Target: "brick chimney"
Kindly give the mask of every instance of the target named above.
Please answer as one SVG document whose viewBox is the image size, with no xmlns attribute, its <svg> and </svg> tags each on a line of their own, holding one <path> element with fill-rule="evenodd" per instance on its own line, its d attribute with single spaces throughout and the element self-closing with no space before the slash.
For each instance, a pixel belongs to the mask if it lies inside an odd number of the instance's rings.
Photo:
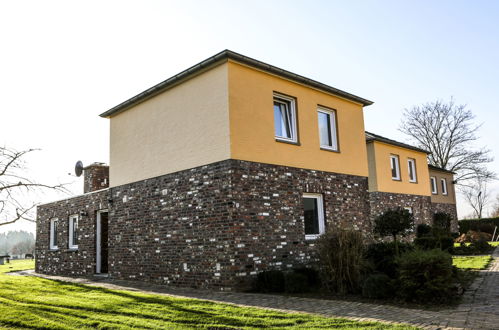
<svg viewBox="0 0 499 330">
<path fill-rule="evenodd" d="M 83 169 L 84 171 L 84 193 L 87 193 L 106 188 L 109 186 L 109 166 L 103 163 L 97 163 L 97 162 L 87 166 Z"/>
</svg>

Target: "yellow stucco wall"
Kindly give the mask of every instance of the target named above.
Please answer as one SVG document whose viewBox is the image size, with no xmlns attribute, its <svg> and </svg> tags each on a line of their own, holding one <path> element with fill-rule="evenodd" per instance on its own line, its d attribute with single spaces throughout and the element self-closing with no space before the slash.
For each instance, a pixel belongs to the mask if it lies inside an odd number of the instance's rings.
<svg viewBox="0 0 499 330">
<path fill-rule="evenodd" d="M 456 185 L 452 184 L 453 178 L 453 174 L 444 172 L 430 169 L 429 171 L 429 175 L 435 177 L 437 182 L 437 194 L 431 194 L 431 201 L 434 203 L 439 203 L 454 204 L 456 203 L 455 194 L 455 186 Z M 442 195 L 441 179 L 445 178 L 447 182 L 447 187 L 448 195 Z M 429 187 L 431 192 L 431 185 L 429 180 L 428 183 Z"/>
<path fill-rule="evenodd" d="M 431 194 L 429 184 L 429 174 L 427 162 L 427 156 L 425 153 L 412 150 L 377 141 L 369 141 L 367 150 L 370 154 L 369 159 L 375 161 L 375 169 L 370 171 L 369 176 L 370 185 L 369 186 L 370 191 L 376 191 L 429 196 Z M 401 180 L 392 180 L 390 157 L 393 154 L 399 156 L 400 170 L 400 174 Z M 408 166 L 407 162 L 409 158 L 415 159 L 416 163 L 417 182 L 413 183 L 409 182 Z"/>
<path fill-rule="evenodd" d="M 228 99 L 228 68 L 226 62 L 135 106 L 110 118 L 110 186 L 115 186 L 203 165 L 230 158 Z"/>
<path fill-rule="evenodd" d="M 243 160 L 296 167 L 362 176 L 368 176 L 367 157 L 364 132 L 363 109 L 362 105 L 295 83 L 273 75 L 247 67 L 229 60 L 229 98 L 230 116 L 231 158 Z M 298 135 L 299 145 L 276 142 L 274 132 L 273 99 L 273 91 L 296 98 L 297 106 Z M 338 139 L 340 152 L 325 151 L 320 149 L 317 108 L 319 104 L 336 110 L 337 114 Z"/>
</svg>

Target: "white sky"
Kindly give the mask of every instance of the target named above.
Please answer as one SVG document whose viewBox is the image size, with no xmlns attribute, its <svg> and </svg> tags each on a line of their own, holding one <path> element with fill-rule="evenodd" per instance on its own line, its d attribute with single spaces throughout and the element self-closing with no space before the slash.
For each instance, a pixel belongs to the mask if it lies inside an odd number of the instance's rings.
<svg viewBox="0 0 499 330">
<path fill-rule="evenodd" d="M 468 104 L 483 125 L 480 142 L 492 149 L 496 159 L 499 155 L 497 123 L 499 119 L 495 97 L 499 91 L 499 22 L 499 2 L 491 1 L 268 1 L 215 1 L 0 1 L 0 141 L 2 145 L 22 149 L 35 147 L 43 149 L 28 159 L 32 177 L 44 182 L 74 182 L 69 188 L 76 194 L 82 192 L 82 180 L 67 175 L 79 158 L 86 164 L 96 161 L 108 162 L 108 120 L 100 118 L 99 114 L 151 86 L 224 49 L 230 49 L 372 100 L 376 103 L 365 109 L 366 129 L 402 141 L 406 138 L 397 130 L 403 109 L 427 101 L 454 96 L 456 102 Z M 34 223 L 19 224 L 2 228 L 34 230 Z M 65 196 L 50 194 L 39 197 L 45 203 Z M 461 200 L 458 210 L 462 217 L 469 211 Z M 490 166 L 499 173 L 498 162 Z"/>
</svg>

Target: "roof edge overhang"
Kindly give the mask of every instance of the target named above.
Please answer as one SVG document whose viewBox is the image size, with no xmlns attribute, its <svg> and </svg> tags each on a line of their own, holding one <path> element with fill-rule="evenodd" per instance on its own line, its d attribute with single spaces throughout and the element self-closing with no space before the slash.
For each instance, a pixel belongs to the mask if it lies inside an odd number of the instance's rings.
<svg viewBox="0 0 499 330">
<path fill-rule="evenodd" d="M 373 104 L 373 102 L 355 95 L 308 78 L 254 59 L 229 50 L 225 50 L 195 65 L 140 93 L 135 96 L 100 114 L 101 117 L 108 118 L 146 100 L 199 74 L 214 67 L 226 62 L 230 59 L 260 70 L 279 76 L 297 83 L 305 85 L 340 97 L 359 104 L 366 106 Z"/>
<path fill-rule="evenodd" d="M 366 143 L 369 143 L 378 142 L 399 147 L 427 154 L 431 154 L 431 152 L 408 144 L 397 141 L 383 137 L 373 133 L 365 131 L 366 137 Z"/>
</svg>

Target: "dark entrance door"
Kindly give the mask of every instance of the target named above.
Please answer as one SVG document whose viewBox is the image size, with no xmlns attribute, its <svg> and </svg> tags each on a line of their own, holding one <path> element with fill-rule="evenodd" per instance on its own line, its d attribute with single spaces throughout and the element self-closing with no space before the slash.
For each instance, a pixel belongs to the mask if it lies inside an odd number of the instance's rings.
<svg viewBox="0 0 499 330">
<path fill-rule="evenodd" d="M 96 273 L 108 273 L 108 212 L 99 212 L 97 216 L 96 241 Z"/>
</svg>

